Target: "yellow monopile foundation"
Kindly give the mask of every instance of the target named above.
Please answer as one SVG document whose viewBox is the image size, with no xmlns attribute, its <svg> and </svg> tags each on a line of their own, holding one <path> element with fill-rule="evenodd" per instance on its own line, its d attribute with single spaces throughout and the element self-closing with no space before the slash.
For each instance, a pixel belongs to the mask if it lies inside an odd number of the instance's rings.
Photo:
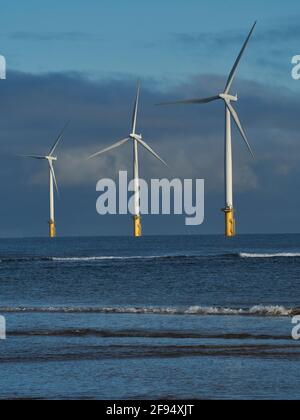
<svg viewBox="0 0 300 420">
<path fill-rule="evenodd" d="M 232 208 L 226 208 L 228 209 L 224 209 L 225 217 L 225 236 L 228 237 L 234 237 L 236 234 L 235 226 L 234 209 Z"/>
<path fill-rule="evenodd" d="M 142 232 L 141 217 L 139 216 L 134 216 L 134 237 L 140 237 L 142 236 Z"/>
<path fill-rule="evenodd" d="M 52 221 L 50 221 L 49 224 L 49 234 L 50 238 L 55 238 L 56 236 L 56 232 L 55 223 Z"/>
</svg>

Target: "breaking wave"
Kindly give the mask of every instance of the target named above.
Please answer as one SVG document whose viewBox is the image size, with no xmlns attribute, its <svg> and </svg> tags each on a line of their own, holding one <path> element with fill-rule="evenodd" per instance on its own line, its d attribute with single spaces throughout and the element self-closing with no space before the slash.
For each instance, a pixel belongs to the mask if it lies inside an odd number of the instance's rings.
<svg viewBox="0 0 300 420">
<path fill-rule="evenodd" d="M 159 256 L 94 256 L 72 257 L 6 257 L 0 258 L 0 262 L 5 263 L 10 263 L 42 262 L 72 263 L 90 262 L 111 261 L 116 261 L 139 260 L 166 260 L 175 259 L 198 258 L 204 258 L 204 256 L 173 255 L 163 255 Z"/>
<path fill-rule="evenodd" d="M 121 314 L 144 315 L 175 315 L 182 316 L 186 315 L 193 316 L 248 316 L 271 317 L 286 317 L 300 315 L 300 308 L 286 308 L 282 306 L 270 305 L 268 306 L 259 305 L 249 308 L 235 308 L 215 307 L 195 306 L 187 308 L 173 307 L 157 308 L 159 307 L 4 307 L 0 308 L 0 313 L 56 313 L 75 314 L 79 313 L 84 314 Z"/>
<path fill-rule="evenodd" d="M 260 253 L 262 254 L 256 253 L 241 253 L 238 255 L 242 258 L 300 258 L 300 253 L 268 253 Z"/>
<path fill-rule="evenodd" d="M 162 261 L 164 260 L 168 261 L 170 260 L 179 261 L 183 260 L 194 261 L 206 259 L 220 259 L 239 258 L 243 259 L 250 258 L 259 258 L 263 259 L 272 258 L 300 258 L 300 253 L 222 253 L 218 254 L 194 255 L 178 255 L 174 254 L 166 255 L 159 255 L 145 256 L 141 255 L 133 256 L 93 256 L 51 257 L 36 256 L 20 257 L 0 257 L 0 262 L 5 263 L 50 262 L 63 263 L 86 263 L 93 262 L 116 261 L 143 261 L 147 260 L 152 261 L 158 260 Z"/>
<path fill-rule="evenodd" d="M 207 255 L 178 255 L 175 254 L 171 255 L 137 256 L 92 256 L 70 257 L 8 257 L 0 258 L 0 262 L 5 263 L 10 263 L 15 262 L 19 263 L 28 262 L 45 262 L 68 263 L 79 263 L 90 262 L 113 261 L 120 261 L 139 260 L 143 261 L 148 260 L 189 260 L 208 259 L 221 258 L 238 257 L 238 254 L 229 254 Z"/>
<path fill-rule="evenodd" d="M 61 262 L 84 262 L 95 261 L 116 260 L 136 260 L 143 259 L 145 260 L 149 259 L 153 259 L 172 258 L 170 255 L 170 257 L 166 256 L 101 256 L 99 257 L 64 257 L 66 258 L 60 257 L 54 257 L 53 256 L 52 261 Z"/>
</svg>

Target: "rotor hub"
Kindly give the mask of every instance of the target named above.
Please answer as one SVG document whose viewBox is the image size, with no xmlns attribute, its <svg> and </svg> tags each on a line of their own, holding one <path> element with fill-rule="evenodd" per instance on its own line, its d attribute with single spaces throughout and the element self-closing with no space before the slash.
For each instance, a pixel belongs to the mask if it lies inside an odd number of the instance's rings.
<svg viewBox="0 0 300 420">
<path fill-rule="evenodd" d="M 238 101 L 238 97 L 237 95 L 235 96 L 228 94 L 224 93 L 219 95 L 220 98 L 226 101 L 232 102 L 236 102 Z"/>
</svg>

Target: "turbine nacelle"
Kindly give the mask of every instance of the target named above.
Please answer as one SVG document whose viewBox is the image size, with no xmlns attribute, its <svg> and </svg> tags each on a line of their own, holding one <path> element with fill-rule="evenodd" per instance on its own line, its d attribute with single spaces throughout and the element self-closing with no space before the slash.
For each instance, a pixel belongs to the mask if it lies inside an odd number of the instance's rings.
<svg viewBox="0 0 300 420">
<path fill-rule="evenodd" d="M 133 134 L 129 134 L 131 135 L 129 136 L 131 139 L 139 141 L 142 140 L 142 134 L 138 135 L 138 134 L 131 133 Z"/>
<path fill-rule="evenodd" d="M 57 157 L 51 156 L 47 156 L 44 158 L 50 162 L 51 161 L 55 161 L 55 162 L 59 159 Z"/>
<path fill-rule="evenodd" d="M 237 102 L 238 100 L 238 95 L 236 95 L 234 96 L 229 94 L 223 93 L 224 94 L 220 94 L 219 97 L 220 98 L 226 102 L 226 101 L 231 102 Z"/>
</svg>

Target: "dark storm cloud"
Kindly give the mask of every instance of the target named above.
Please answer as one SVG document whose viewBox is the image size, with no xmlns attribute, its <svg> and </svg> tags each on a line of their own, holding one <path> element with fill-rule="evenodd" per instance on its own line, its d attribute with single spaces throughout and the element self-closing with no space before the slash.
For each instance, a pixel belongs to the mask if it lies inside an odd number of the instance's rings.
<svg viewBox="0 0 300 420">
<path fill-rule="evenodd" d="M 57 169 L 63 197 L 59 204 L 59 222 L 62 234 L 79 234 L 124 233 L 130 232 L 127 223 L 105 223 L 95 212 L 95 184 L 100 177 L 115 177 L 119 169 L 131 169 L 131 150 L 129 145 L 120 150 L 88 162 L 86 156 L 128 135 L 136 84 L 132 79 L 92 81 L 77 73 L 43 75 L 38 76 L 14 72 L 10 74 L 7 80 L 1 83 L 0 123 L 2 164 L 0 168 L 1 184 L 0 229 L 3 235 L 17 235 L 44 234 L 48 211 L 47 170 L 43 163 L 24 160 L 17 156 L 26 153 L 44 154 L 48 152 L 58 133 L 67 120 L 72 119 L 71 125 L 59 150 L 60 158 Z M 298 115 L 299 98 L 288 90 L 273 89 L 250 81 L 238 81 L 235 86 L 241 99 L 237 106 L 240 116 L 256 154 L 256 161 L 252 160 L 236 131 L 234 133 L 236 200 L 239 215 L 240 231 L 249 232 L 298 231 L 298 216 L 300 205 L 297 186 L 300 178 L 299 160 L 300 152 L 300 123 Z M 183 177 L 206 178 L 206 224 L 195 232 L 222 232 L 222 215 L 218 212 L 223 203 L 223 157 L 224 111 L 222 103 L 199 106 L 158 107 L 153 104 L 176 99 L 211 95 L 223 90 L 225 79 L 219 76 L 203 75 L 191 79 L 166 91 L 157 83 L 144 81 L 143 86 L 139 127 L 145 138 L 170 165 L 170 172 L 141 150 L 141 177 Z M 148 227 L 152 233 L 184 233 L 184 225 L 179 225 L 170 219 L 155 224 L 154 230 Z M 283 218 L 283 208 L 288 209 L 289 218 Z"/>
</svg>

